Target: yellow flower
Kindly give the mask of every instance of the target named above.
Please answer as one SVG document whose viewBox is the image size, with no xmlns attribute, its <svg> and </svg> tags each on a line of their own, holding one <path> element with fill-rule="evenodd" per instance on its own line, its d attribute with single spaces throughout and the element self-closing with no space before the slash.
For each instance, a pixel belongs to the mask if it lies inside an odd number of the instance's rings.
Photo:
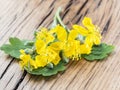
<svg viewBox="0 0 120 90">
<path fill-rule="evenodd" d="M 65 55 L 66 56 L 70 58 L 74 58 L 73 59 L 75 58 L 78 59 L 80 54 L 81 54 L 80 45 L 80 41 L 76 40 L 72 40 L 72 41 L 67 42 L 64 48 L 63 48 Z"/>
<path fill-rule="evenodd" d="M 37 33 L 36 39 L 39 40 L 43 40 L 47 45 L 50 41 L 51 43 L 54 39 L 53 32 L 45 28 L 42 28 L 40 32 Z"/>
<path fill-rule="evenodd" d="M 37 53 L 40 54 L 41 54 L 41 50 L 42 51 L 47 47 L 46 43 L 42 40 L 36 40 L 35 44 L 36 50 Z"/>
<path fill-rule="evenodd" d="M 51 43 L 49 47 L 55 51 L 56 52 L 60 52 L 61 48 L 62 50 L 62 45 L 60 45 L 60 42 L 56 41 L 58 42 Z"/>
<path fill-rule="evenodd" d="M 57 35 L 57 39 L 61 41 L 65 41 L 67 37 L 67 32 L 66 31 L 62 26 L 58 25 L 56 27 L 51 30 L 52 31 L 56 33 Z"/>
<path fill-rule="evenodd" d="M 54 44 L 57 45 L 58 49 L 61 49 L 64 53 L 65 56 L 69 58 L 77 58 L 78 59 L 80 54 L 81 54 L 80 46 L 80 42 L 81 41 L 77 40 L 76 39 L 78 35 L 78 32 L 76 30 L 72 30 L 68 33 L 64 28 L 58 25 L 54 28 L 54 30 L 57 36 L 58 41 Z"/>
<path fill-rule="evenodd" d="M 55 65 L 57 65 L 59 62 L 60 61 L 59 52 L 55 52 L 52 48 L 51 50 L 51 47 L 47 46 L 49 47 L 47 47 L 40 51 L 42 52 L 39 54 L 39 57 L 43 58 L 44 56 L 44 59 L 42 59 L 44 61 L 46 61 L 46 65 L 51 62 Z M 40 59 L 40 63 L 41 61 Z"/>
<path fill-rule="evenodd" d="M 30 65 L 34 67 L 33 68 L 37 69 L 38 67 L 36 62 L 34 61 L 36 60 L 31 59 L 29 62 Z"/>
<path fill-rule="evenodd" d="M 37 53 L 40 54 L 42 50 L 43 52 L 44 50 L 49 44 L 49 43 L 53 42 L 55 38 L 54 38 L 53 34 L 49 29 L 49 32 L 46 28 L 42 28 L 40 32 L 37 33 L 35 45 Z"/>
<path fill-rule="evenodd" d="M 29 64 L 35 67 L 36 68 L 35 62 L 34 61 L 29 54 L 26 54 L 24 50 L 20 50 L 21 55 L 20 56 L 21 62 L 20 60 L 20 65 L 22 68 L 27 65 Z"/>
<path fill-rule="evenodd" d="M 93 44 L 97 45 L 101 43 L 101 35 L 99 31 L 99 28 L 97 26 L 93 25 L 91 19 L 87 17 L 85 17 L 82 22 L 85 27 L 85 28 L 81 26 L 77 25 L 73 25 L 73 29 L 79 31 L 77 32 L 86 37 L 85 40 L 85 44 L 88 44 L 91 48 Z"/>
<path fill-rule="evenodd" d="M 34 61 L 31 57 L 31 55 L 27 54 L 26 54 L 24 50 L 20 50 L 21 55 L 20 56 L 21 61 L 20 62 L 21 66 L 24 67 L 26 65 L 31 64 L 29 65 L 36 69 L 37 68 L 41 67 L 45 67 L 47 64 L 52 63 L 55 65 L 57 65 L 60 61 L 61 59 L 59 55 L 60 51 L 62 51 L 64 53 L 65 57 L 69 58 L 76 59 L 78 60 L 81 56 L 81 54 L 87 54 L 91 53 L 92 46 L 95 44 L 97 45 L 100 44 L 101 36 L 100 34 L 97 26 L 93 25 L 91 19 L 87 17 L 86 16 L 82 22 L 85 27 L 80 26 L 76 25 L 73 25 L 73 30 L 71 30 L 68 32 L 62 27 L 59 25 L 58 25 L 54 28 L 51 30 L 47 30 L 46 28 L 42 28 L 40 32 L 37 33 L 36 38 L 35 44 L 36 50 L 37 56 L 36 54 Z M 78 37 L 82 35 L 84 38 L 85 36 L 85 40 L 82 41 L 85 41 L 81 43 L 81 39 Z"/>
<path fill-rule="evenodd" d="M 81 54 L 90 54 L 92 49 L 92 47 L 91 47 L 86 44 L 81 44 L 83 45 L 80 45 Z"/>
<path fill-rule="evenodd" d="M 52 62 L 55 66 L 56 65 L 58 64 L 60 60 L 59 53 L 56 52 L 49 47 L 46 48 L 42 50 L 44 51 L 41 51 L 41 54 L 35 56 L 35 60 L 33 60 L 29 54 L 26 54 L 24 50 L 20 50 L 21 53 L 20 58 L 21 59 L 20 64 L 22 68 L 25 66 L 29 66 L 29 65 L 36 69 L 40 67 L 43 67 Z"/>
<path fill-rule="evenodd" d="M 53 42 L 55 38 L 53 34 L 54 33 L 53 30 L 48 31 L 47 29 L 42 29 L 42 31 L 37 33 L 35 45 L 37 54 L 38 54 L 36 57 L 35 61 L 37 65 L 37 67 L 43 67 L 52 62 L 55 66 L 56 65 L 59 63 L 60 59 L 59 55 L 60 49 L 59 50 L 57 49 L 58 50 L 54 49 L 57 48 L 57 47 L 54 42 Z"/>
<path fill-rule="evenodd" d="M 43 67 L 47 65 L 47 61 L 46 57 L 41 55 L 37 55 L 35 58 L 35 62 L 38 69 L 38 67 Z"/>
</svg>

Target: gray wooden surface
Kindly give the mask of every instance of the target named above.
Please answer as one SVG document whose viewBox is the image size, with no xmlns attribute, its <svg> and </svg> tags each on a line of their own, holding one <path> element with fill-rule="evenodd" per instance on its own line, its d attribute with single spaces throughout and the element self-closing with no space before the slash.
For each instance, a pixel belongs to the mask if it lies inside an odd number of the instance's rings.
<svg viewBox="0 0 120 90">
<path fill-rule="evenodd" d="M 82 60 L 78 62 L 74 62 L 68 65 L 66 71 L 55 76 L 45 78 L 40 76 L 34 76 L 30 75 L 23 71 L 21 69 L 17 61 L 16 62 L 13 58 L 9 57 L 2 52 L 0 50 L 0 90 L 17 90 L 15 89 L 22 90 L 56 90 L 120 90 L 120 0 L 0 0 L 0 46 L 3 44 L 8 42 L 9 37 L 18 37 L 22 39 L 32 39 L 33 37 L 33 32 L 40 26 L 48 27 L 52 21 L 52 19 L 56 11 L 59 6 L 62 6 L 63 10 L 62 16 L 64 23 L 70 26 L 70 22 L 73 23 L 81 24 L 81 20 L 82 20 L 84 16 L 88 16 L 92 18 L 93 22 L 101 28 L 102 34 L 103 35 L 102 42 L 106 42 L 106 43 L 115 45 L 115 50 L 108 58 L 103 61 L 99 62 L 88 62 L 84 60 Z"/>
</svg>

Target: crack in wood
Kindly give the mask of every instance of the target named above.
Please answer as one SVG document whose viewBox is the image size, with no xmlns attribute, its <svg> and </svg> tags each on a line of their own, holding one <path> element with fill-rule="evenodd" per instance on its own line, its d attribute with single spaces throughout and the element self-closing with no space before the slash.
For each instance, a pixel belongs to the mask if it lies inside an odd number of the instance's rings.
<svg viewBox="0 0 120 90">
<path fill-rule="evenodd" d="M 12 76 L 8 82 L 7 83 L 5 89 L 9 83 L 14 76 L 13 74 Z"/>
<path fill-rule="evenodd" d="M 75 23 L 78 23 L 81 19 L 83 16 L 87 16 L 85 15 L 87 14 L 89 9 L 87 9 L 84 14 L 84 15 L 81 15 L 77 20 Z"/>
<path fill-rule="evenodd" d="M 95 71 L 90 77 L 84 86 L 84 89 L 86 90 L 87 85 L 88 85 L 92 78 L 94 78 L 95 75 L 97 75 L 95 74 L 99 72 L 99 70 L 97 71 Z M 89 73 L 87 74 L 91 74 L 90 73 L 96 65 L 97 63 L 97 61 L 91 69 Z M 102 64 L 101 67 L 103 66 Z M 104 68 L 104 70 L 105 70 L 105 69 Z M 80 88 L 80 87 L 79 86 L 79 88 Z"/>
<path fill-rule="evenodd" d="M 68 4 L 66 6 L 64 10 L 64 12 L 65 13 L 61 14 L 61 19 L 63 20 L 69 11 L 70 10 L 70 6 L 72 6 L 74 0 L 70 0 Z M 49 27 L 50 25 L 53 21 L 52 19 L 48 25 Z M 39 24 L 38 26 L 40 26 Z"/>
<path fill-rule="evenodd" d="M 98 4 L 98 8 L 101 4 L 102 2 L 102 0 L 100 0 Z"/>
<path fill-rule="evenodd" d="M 84 87 L 85 90 L 86 90 L 86 88 L 88 84 L 93 77 L 93 75 L 96 73 L 94 72 L 88 80 Z"/>
<path fill-rule="evenodd" d="M 89 9 L 87 10 L 86 11 L 83 16 L 82 14 L 77 20 L 75 23 L 78 23 L 84 15 L 85 17 L 86 15 L 87 14 Z"/>
<path fill-rule="evenodd" d="M 69 11 L 71 6 L 72 5 L 74 0 L 70 0 L 66 6 L 64 10 L 64 14 L 61 16 L 62 20 L 63 20 Z"/>
<path fill-rule="evenodd" d="M 57 0 L 54 0 L 49 7 L 50 8 L 54 5 Z"/>
<path fill-rule="evenodd" d="M 112 44 L 114 44 L 115 43 L 117 38 L 120 36 L 120 31 L 117 36 L 115 38 Z"/>
<path fill-rule="evenodd" d="M 107 22 L 104 28 L 103 29 L 102 34 L 101 32 L 102 35 L 106 32 L 108 31 L 108 27 L 109 27 L 111 21 L 111 17 L 110 17 Z"/>
<path fill-rule="evenodd" d="M 13 58 L 8 65 L 0 77 L 1 80 L 2 78 L 8 69 L 9 67 L 12 63 L 14 59 L 15 58 Z"/>
<path fill-rule="evenodd" d="M 25 5 L 22 11 L 22 14 L 24 12 L 30 2 L 30 0 L 28 0 Z"/>
<path fill-rule="evenodd" d="M 89 10 L 90 9 L 87 9 L 84 14 L 84 16 L 86 16 Z"/>
<path fill-rule="evenodd" d="M 83 16 L 82 14 L 77 20 L 75 23 L 78 23 Z"/>
<path fill-rule="evenodd" d="M 102 0 L 101 0 L 97 3 L 99 4 L 94 8 L 93 12 L 94 11 L 100 6 L 101 6 Z"/>
<path fill-rule="evenodd" d="M 79 71 L 76 72 L 78 73 L 74 75 L 74 76 L 69 83 L 66 88 L 66 90 L 68 90 L 68 88 L 72 82 L 73 80 L 74 82 L 74 80 L 79 73 L 81 69 L 82 71 L 82 66 L 83 66 L 87 63 L 84 63 L 79 70 Z"/>
<path fill-rule="evenodd" d="M 98 25 L 100 25 L 101 24 L 103 19 L 104 19 L 105 14 L 103 14 L 100 21 Z"/>
<path fill-rule="evenodd" d="M 89 83 L 92 79 L 93 78 L 94 78 L 96 71 L 92 73 L 92 74 L 84 86 L 84 89 L 86 90 L 86 88 Z M 92 67 L 94 68 L 97 63 Z M 99 72 L 99 71 L 98 70 L 98 72 Z M 89 71 L 89 73 L 90 73 L 90 72 Z M 80 87 L 79 86 L 79 88 L 80 88 Z"/>
<path fill-rule="evenodd" d="M 28 81 L 27 81 L 25 85 L 24 83 L 24 86 L 20 89 L 22 90 L 23 90 L 23 89 L 28 83 L 32 77 L 30 77 Z M 20 84 L 17 88 L 19 90 L 19 88 Z M 31 76 L 32 76 L 32 75 L 31 74 Z M 22 83 L 22 82 L 21 81 L 21 83 Z"/>
<path fill-rule="evenodd" d="M 15 88 L 12 90 L 17 90 L 17 89 L 24 79 L 27 74 L 27 73 L 28 72 L 24 71 L 20 79 L 19 80 L 16 84 Z"/>
<path fill-rule="evenodd" d="M 86 5 L 88 1 L 89 0 L 86 0 L 83 4 L 79 9 L 75 15 L 72 19 L 73 20 L 82 10 Z"/>
<path fill-rule="evenodd" d="M 41 26 L 41 25 L 48 17 L 49 16 L 50 16 L 54 9 L 55 8 L 51 8 L 51 9 L 45 17 L 43 17 L 42 21 L 38 24 L 37 29 Z"/>
<path fill-rule="evenodd" d="M 61 71 L 61 74 L 58 79 L 57 78 L 51 86 L 50 89 L 51 90 L 54 85 L 57 81 L 62 75 L 64 73 L 67 71 L 63 71 L 63 73 Z M 66 69 L 67 70 L 71 65 L 72 64 L 73 64 L 71 61 Z"/>
<path fill-rule="evenodd" d="M 15 14 L 13 18 L 13 19 L 8 26 L 9 27 L 17 18 L 17 14 Z"/>
</svg>

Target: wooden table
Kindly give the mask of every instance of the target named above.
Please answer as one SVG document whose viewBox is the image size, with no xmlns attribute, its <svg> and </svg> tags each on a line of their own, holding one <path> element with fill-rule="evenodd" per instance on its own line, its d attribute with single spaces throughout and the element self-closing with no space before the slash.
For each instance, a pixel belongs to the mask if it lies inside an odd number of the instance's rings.
<svg viewBox="0 0 120 90">
<path fill-rule="evenodd" d="M 30 75 L 23 71 L 21 69 L 17 61 L 10 57 L 6 56 L 1 50 L 0 53 L 0 90 L 17 90 L 15 89 L 22 90 L 34 90 L 32 89 L 39 90 L 50 90 L 48 89 L 57 90 L 120 90 L 120 0 L 0 0 L 0 46 L 3 44 L 8 42 L 9 37 L 18 37 L 22 39 L 32 39 L 33 37 L 33 33 L 39 26 L 43 27 L 42 26 L 46 27 L 50 26 L 53 17 L 58 7 L 61 6 L 63 10 L 62 16 L 64 23 L 70 26 L 70 22 L 73 23 L 81 24 L 81 20 L 82 20 L 84 16 L 88 16 L 92 18 L 93 19 L 93 23 L 97 25 L 101 28 L 101 31 L 103 36 L 102 41 L 111 44 L 115 45 L 115 49 L 113 53 L 106 59 L 104 61 L 98 62 L 88 62 L 84 60 L 82 60 L 78 62 L 74 62 L 70 65 L 67 66 L 67 70 L 63 73 L 50 77 L 34 76 Z"/>
</svg>

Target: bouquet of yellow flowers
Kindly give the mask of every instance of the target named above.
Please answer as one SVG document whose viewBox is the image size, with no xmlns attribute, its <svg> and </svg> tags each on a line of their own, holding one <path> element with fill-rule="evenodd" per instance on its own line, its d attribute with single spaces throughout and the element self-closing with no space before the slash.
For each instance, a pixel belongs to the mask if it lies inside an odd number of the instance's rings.
<svg viewBox="0 0 120 90">
<path fill-rule="evenodd" d="M 66 26 L 65 26 L 60 17 L 60 13 L 61 9 L 59 8 L 55 15 L 51 28 L 40 28 L 38 29 L 40 30 L 35 32 L 35 37 L 33 41 L 27 40 L 21 40 L 17 38 L 14 37 L 9 39 L 10 44 L 4 44 L 1 48 L 3 51 L 13 57 L 18 59 L 21 67 L 22 67 L 22 69 L 27 71 L 28 73 L 36 75 L 50 76 L 56 74 L 57 74 L 57 72 L 65 70 L 65 65 L 71 60 L 79 60 L 83 58 L 89 61 L 101 60 L 108 56 L 113 50 L 115 48 L 111 45 L 108 45 L 104 43 L 101 43 L 101 35 L 99 29 L 99 27 L 93 24 L 91 19 L 88 17 L 84 17 L 84 19 L 82 21 L 83 26 L 76 25 L 78 24 L 73 25 L 71 30 Z"/>
</svg>

